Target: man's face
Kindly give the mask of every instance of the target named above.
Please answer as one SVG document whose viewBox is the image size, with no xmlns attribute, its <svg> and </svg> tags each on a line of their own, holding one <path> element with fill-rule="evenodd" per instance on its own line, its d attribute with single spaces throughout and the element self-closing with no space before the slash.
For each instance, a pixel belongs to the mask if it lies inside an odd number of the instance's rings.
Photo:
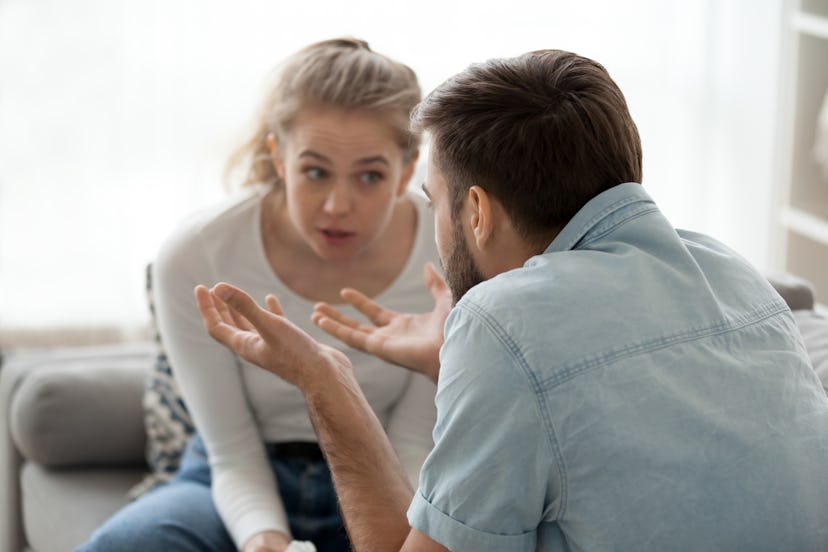
<svg viewBox="0 0 828 552">
<path fill-rule="evenodd" d="M 432 153 L 429 160 L 426 181 L 422 188 L 430 200 L 435 213 L 435 235 L 438 252 L 445 273 L 446 281 L 451 291 L 454 303 L 460 300 L 467 291 L 485 279 L 476 262 L 469 247 L 463 225 L 465 208 L 461 208 L 460 213 L 453 213 L 452 203 L 445 178 L 439 169 L 435 166 Z"/>
</svg>

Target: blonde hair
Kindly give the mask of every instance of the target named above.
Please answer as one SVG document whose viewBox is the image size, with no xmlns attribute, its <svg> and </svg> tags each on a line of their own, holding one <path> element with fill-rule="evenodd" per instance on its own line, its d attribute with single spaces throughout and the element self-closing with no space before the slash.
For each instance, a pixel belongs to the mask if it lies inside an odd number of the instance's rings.
<svg viewBox="0 0 828 552">
<path fill-rule="evenodd" d="M 409 128 L 409 115 L 421 99 L 421 91 L 414 71 L 405 65 L 373 51 L 365 41 L 353 38 L 338 38 L 312 44 L 290 56 L 280 67 L 272 86 L 261 107 L 254 132 L 229 158 L 225 171 L 225 180 L 229 180 L 232 174 L 244 171 L 243 186 L 262 183 L 282 184 L 273 166 L 267 143 L 268 134 L 273 133 L 280 137 L 288 131 L 298 112 L 304 108 L 318 106 L 341 108 L 347 110 L 368 110 L 386 118 L 393 129 L 406 162 L 414 158 L 419 147 L 420 136 Z"/>
</svg>

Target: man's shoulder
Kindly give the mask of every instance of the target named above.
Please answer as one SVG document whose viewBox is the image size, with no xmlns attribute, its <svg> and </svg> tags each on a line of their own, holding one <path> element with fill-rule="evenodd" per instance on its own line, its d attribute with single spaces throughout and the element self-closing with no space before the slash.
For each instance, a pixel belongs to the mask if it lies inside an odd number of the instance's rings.
<svg viewBox="0 0 828 552">
<path fill-rule="evenodd" d="M 473 318 L 495 330 L 510 347 L 542 370 L 553 370 L 547 359 L 555 358 L 555 366 L 575 365 L 616 351 L 667 343 L 670 336 L 695 335 L 705 328 L 735 328 L 747 320 L 783 311 L 784 304 L 765 279 L 743 259 L 712 238 L 699 234 L 676 233 L 669 248 L 605 241 L 592 248 L 547 253 L 530 259 L 524 267 L 501 274 L 474 287 L 458 304 L 458 310 L 469 314 L 457 317 L 456 324 Z"/>
<path fill-rule="evenodd" d="M 610 269 L 607 258 L 596 258 L 587 252 L 577 250 L 543 254 L 532 258 L 523 266 L 497 275 L 475 286 L 458 302 L 458 306 L 489 314 L 498 319 L 507 320 L 514 317 L 523 318 L 534 316 L 548 320 L 564 315 L 568 318 L 584 313 L 574 307 L 584 301 L 604 294 L 617 300 L 624 300 L 616 292 L 619 284 L 600 276 Z"/>
</svg>

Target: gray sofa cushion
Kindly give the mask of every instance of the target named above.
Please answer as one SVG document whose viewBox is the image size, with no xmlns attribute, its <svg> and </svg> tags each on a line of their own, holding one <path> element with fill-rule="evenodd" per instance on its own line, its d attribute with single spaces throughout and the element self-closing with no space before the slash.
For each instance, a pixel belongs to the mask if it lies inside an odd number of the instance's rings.
<svg viewBox="0 0 828 552">
<path fill-rule="evenodd" d="M 807 349 L 812 361 L 813 366 L 824 387 L 828 393 L 828 318 L 812 310 L 793 311 Z"/>
<path fill-rule="evenodd" d="M 21 482 L 22 508 L 24 513 L 25 531 L 30 548 L 39 552 L 66 552 L 86 541 L 91 533 L 129 500 L 127 494 L 129 488 L 142 478 L 145 469 L 120 469 L 71 470 L 49 469 L 33 463 L 26 463 L 22 471 Z"/>
<path fill-rule="evenodd" d="M 814 298 L 813 285 L 808 281 L 799 277 L 789 274 L 772 274 L 768 278 L 771 284 L 786 302 L 791 310 L 810 310 L 814 308 Z"/>
<path fill-rule="evenodd" d="M 125 354 L 123 349 L 88 349 L 74 357 L 70 353 L 60 352 L 44 357 L 20 384 L 11 402 L 9 416 L 11 433 L 17 447 L 26 459 L 48 466 L 88 466 L 121 464 L 142 465 L 145 441 L 141 407 L 142 390 L 149 360 L 144 347 L 138 347 L 134 355 Z"/>
</svg>

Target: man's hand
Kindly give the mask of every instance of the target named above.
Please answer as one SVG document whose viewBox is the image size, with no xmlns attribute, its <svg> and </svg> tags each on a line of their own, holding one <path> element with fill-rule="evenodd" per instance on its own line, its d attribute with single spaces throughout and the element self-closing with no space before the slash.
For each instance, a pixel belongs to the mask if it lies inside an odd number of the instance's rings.
<svg viewBox="0 0 828 552">
<path fill-rule="evenodd" d="M 320 370 L 332 369 L 349 371 L 353 368 L 348 358 L 342 352 L 319 343 L 285 317 L 277 298 L 271 294 L 266 297 L 267 310 L 260 308 L 251 297 L 241 290 L 225 283 L 219 283 L 210 291 L 204 286 L 196 286 L 195 294 L 199 309 L 209 335 L 245 360 L 273 373 L 305 391 L 315 383 L 324 380 L 326 376 L 318 374 Z"/>
<path fill-rule="evenodd" d="M 330 468 L 353 549 L 361 551 L 398 551 L 405 541 L 405 550 L 446 551 L 442 546 L 409 527 L 406 515 L 413 491 L 380 422 L 356 382 L 350 362 L 343 353 L 319 343 L 286 319 L 276 297 L 269 294 L 266 299 L 267 310 L 261 308 L 245 292 L 227 284 L 218 284 L 211 290 L 199 285 L 194 289 L 199 309 L 209 334 L 242 358 L 267 370 L 298 386 L 305 395 L 309 415 Z M 371 334 L 383 341 L 392 361 L 413 359 L 418 366 L 425 365 L 419 359 L 434 353 L 434 362 L 442 340 L 442 325 L 451 307 L 450 293 L 431 265 L 426 270 L 427 283 L 438 304 L 432 313 L 421 315 L 404 315 L 385 310 L 365 298 L 366 303 L 358 301 L 362 294 L 347 294 L 375 316 L 369 316 L 374 323 L 386 322 Z M 266 532 L 254 535 L 244 547 L 243 552 L 278 552 L 286 542 L 286 535 L 274 532 Z M 311 543 L 292 541 L 283 552 L 306 552 Z M 328 319 L 331 323 L 344 325 L 340 318 Z M 433 369 L 436 380 L 438 366 Z"/>
<path fill-rule="evenodd" d="M 420 314 L 399 313 L 382 307 L 358 291 L 348 288 L 342 290 L 341 295 L 343 299 L 365 315 L 374 325 L 367 325 L 345 316 L 327 303 L 316 304 L 311 320 L 322 329 L 350 346 L 376 356 L 382 359 L 424 374 L 436 382 L 439 374 L 439 351 L 443 341 L 444 323 L 452 307 L 451 292 L 433 264 L 427 263 L 424 270 L 424 280 L 435 301 L 435 307 L 431 312 Z"/>
</svg>

